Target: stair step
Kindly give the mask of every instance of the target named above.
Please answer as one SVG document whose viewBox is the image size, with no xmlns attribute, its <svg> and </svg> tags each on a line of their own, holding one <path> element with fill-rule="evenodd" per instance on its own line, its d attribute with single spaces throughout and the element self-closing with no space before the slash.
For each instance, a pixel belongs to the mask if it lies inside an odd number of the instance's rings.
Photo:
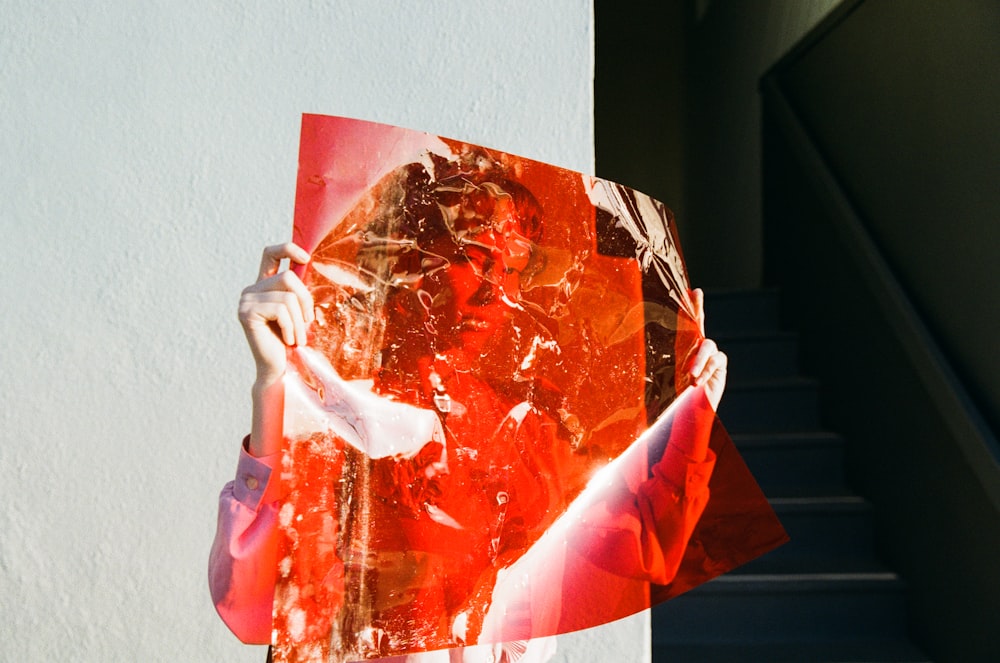
<svg viewBox="0 0 1000 663">
<path fill-rule="evenodd" d="M 815 430 L 819 428 L 819 387 L 817 381 L 803 378 L 785 378 L 751 382 L 736 382 L 728 386 L 719 409 L 719 417 L 729 431 L 735 433 L 793 432 Z"/>
<path fill-rule="evenodd" d="M 652 663 L 822 663 L 930 663 L 930 659 L 904 639 L 890 640 L 812 642 L 805 643 L 723 644 L 679 645 L 668 646 L 654 645 L 652 652 Z"/>
<path fill-rule="evenodd" d="M 824 574 L 839 573 L 878 573 L 887 572 L 887 568 L 871 555 L 845 556 L 837 556 L 813 552 L 806 554 L 794 552 L 794 540 L 730 572 L 734 574 L 799 574 L 820 573 Z"/>
<path fill-rule="evenodd" d="M 705 295 L 706 329 L 710 337 L 721 336 L 731 332 L 770 331 L 778 331 L 778 294 L 776 290 L 765 289 L 755 290 L 707 290 Z"/>
<path fill-rule="evenodd" d="M 917 663 L 929 660 L 906 639 L 905 586 L 896 575 L 884 568 L 874 556 L 872 507 L 862 498 L 846 494 L 844 467 L 845 441 L 836 434 L 820 431 L 819 383 L 799 377 L 797 335 L 780 329 L 779 300 L 777 291 L 718 290 L 706 292 L 707 332 L 729 356 L 729 383 L 718 414 L 789 534 L 790 542 L 738 569 L 653 609 L 653 662 L 726 663 L 752 661 L 779 663 L 888 662 Z"/>
<path fill-rule="evenodd" d="M 770 502 L 790 538 L 788 543 L 741 568 L 737 573 L 786 572 L 794 569 L 813 572 L 843 572 L 874 571 L 880 569 L 873 556 L 873 522 L 871 506 L 866 500 L 855 496 L 831 496 L 827 497 L 772 498 Z"/>
<path fill-rule="evenodd" d="M 825 495 L 842 493 L 845 481 L 844 474 L 844 441 L 841 436 L 825 431 L 808 432 L 757 434 L 733 434 L 732 437 L 743 458 L 766 495 L 777 497 L 808 494 Z"/>
<path fill-rule="evenodd" d="M 820 641 L 905 639 L 904 585 L 894 573 L 875 573 L 781 574 L 729 574 L 702 585 L 679 597 L 654 608 L 652 619 L 654 645 L 692 644 L 790 643 Z"/>
<path fill-rule="evenodd" d="M 749 381 L 770 378 L 791 377 L 799 374 L 798 363 L 798 339 L 796 334 L 789 332 L 752 332 L 748 333 L 728 333 L 712 337 L 729 358 L 729 379 L 735 381 Z"/>
</svg>

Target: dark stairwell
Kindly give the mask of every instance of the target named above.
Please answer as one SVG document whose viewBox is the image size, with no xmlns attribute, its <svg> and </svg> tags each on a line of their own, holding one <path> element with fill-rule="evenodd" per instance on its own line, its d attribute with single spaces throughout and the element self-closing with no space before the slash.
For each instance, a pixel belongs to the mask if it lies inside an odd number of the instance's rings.
<svg viewBox="0 0 1000 663">
<path fill-rule="evenodd" d="M 795 329 L 797 348 L 763 369 L 797 357 L 802 374 L 819 379 L 804 413 L 820 408 L 820 418 L 773 438 L 744 428 L 734 411 L 741 400 L 767 402 L 766 391 L 751 396 L 740 382 L 762 382 L 763 349 L 741 359 L 740 340 L 717 319 L 724 302 L 709 302 L 708 322 L 733 358 L 732 388 L 724 401 L 722 417 L 787 523 L 793 540 L 784 550 L 673 602 L 657 615 L 656 660 L 809 660 L 795 640 L 859 641 L 801 601 L 795 575 L 877 571 L 876 559 L 905 580 L 906 607 L 894 614 L 927 657 L 941 663 L 1000 662 L 1000 434 L 1000 306 L 1000 187 L 995 185 L 1000 166 L 1000 6 L 995 0 L 914 3 L 903 0 L 843 0 L 794 46 L 782 40 L 789 27 L 818 4 L 787 0 L 735 3 L 670 0 L 656 2 L 596 2 L 595 130 L 597 175 L 629 184 L 669 204 L 676 213 L 694 285 L 739 288 L 774 287 L 781 293 L 780 325 L 772 320 L 770 330 Z M 825 512 L 821 532 L 835 532 L 834 521 L 868 521 L 858 538 L 821 534 L 797 521 L 806 510 Z M 726 588 L 763 586 L 772 585 L 752 602 L 721 598 Z M 821 471 L 810 459 L 820 448 L 843 459 Z M 868 599 L 843 611 L 867 625 Z M 819 660 L 853 660 L 830 647 Z M 875 540 L 873 548 L 847 548 L 865 536 Z M 785 363 L 781 375 L 798 376 L 797 364 Z M 784 58 L 767 59 L 778 38 Z M 736 633 L 747 628 L 764 650 Z M 864 660 L 893 660 L 869 651 Z M 795 455 L 792 473 L 781 463 Z"/>
<path fill-rule="evenodd" d="M 820 426 L 820 384 L 799 374 L 797 362 L 797 336 L 779 328 L 778 295 L 774 290 L 709 292 L 706 304 L 708 332 L 730 356 L 729 382 L 719 415 L 791 537 L 791 542 L 767 555 L 659 607 L 653 611 L 653 662 L 712 662 L 929 661 L 906 637 L 905 584 L 877 560 L 874 549 L 871 504 L 851 492 L 844 479 L 844 439 Z"/>
</svg>

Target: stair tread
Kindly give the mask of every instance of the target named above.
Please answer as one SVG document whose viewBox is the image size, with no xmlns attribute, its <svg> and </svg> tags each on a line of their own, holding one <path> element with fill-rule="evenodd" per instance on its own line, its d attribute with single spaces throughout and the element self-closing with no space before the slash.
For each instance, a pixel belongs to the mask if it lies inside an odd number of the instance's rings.
<svg viewBox="0 0 1000 663">
<path fill-rule="evenodd" d="M 742 379 L 727 385 L 727 391 L 739 390 L 742 391 L 749 391 L 763 389 L 777 389 L 793 387 L 806 387 L 811 388 L 819 386 L 819 381 L 814 378 L 797 375 L 791 375 L 789 376 L 783 376 Z"/>
<path fill-rule="evenodd" d="M 727 330 L 722 330 L 717 334 L 712 334 L 712 340 L 717 341 L 723 340 L 736 342 L 741 341 L 793 341 L 797 339 L 799 335 L 792 331 L 788 331 L 784 329 L 748 329 L 744 330 L 736 329 L 731 329 Z"/>
<path fill-rule="evenodd" d="M 730 586 L 749 584 L 772 584 L 785 585 L 800 584 L 833 585 L 848 583 L 859 585 L 866 585 L 872 583 L 902 583 L 897 574 L 888 570 L 881 571 L 853 572 L 776 573 L 742 574 L 743 575 L 727 574 L 716 578 L 702 586 L 707 587 L 711 585 Z"/>
<path fill-rule="evenodd" d="M 870 570 L 866 571 L 834 571 L 786 573 L 728 573 L 692 589 L 687 594 L 691 596 L 721 596 L 737 594 L 782 594 L 795 595 L 841 593 L 861 594 L 870 591 L 903 591 L 905 584 L 896 573 L 886 570 Z"/>
<path fill-rule="evenodd" d="M 714 298 L 760 296 L 777 296 L 779 289 L 772 287 L 763 287 L 753 288 L 733 286 L 716 286 L 702 288 L 707 302 Z"/>
<path fill-rule="evenodd" d="M 928 663 L 930 659 L 904 639 L 869 640 L 844 639 L 833 642 L 757 642 L 741 644 L 703 644 L 653 645 L 652 663 L 694 663 L 744 663 L 748 661 L 766 661 L 773 663 Z"/>
<path fill-rule="evenodd" d="M 740 330 L 737 329 L 733 330 L 723 330 L 712 336 L 713 340 L 741 341 L 746 340 L 750 341 L 765 340 L 776 340 L 789 341 L 797 339 L 798 335 L 797 332 L 779 329 L 754 329 Z"/>
<path fill-rule="evenodd" d="M 836 433 L 824 430 L 805 430 L 800 432 L 778 431 L 771 433 L 763 432 L 742 432 L 732 433 L 731 437 L 738 446 L 745 445 L 778 446 L 804 444 L 843 444 L 843 437 Z"/>
<path fill-rule="evenodd" d="M 832 556 L 826 553 L 806 554 L 795 557 L 784 557 L 773 559 L 767 554 L 731 571 L 732 575 L 794 574 L 867 573 L 879 573 L 889 571 L 886 567 L 871 555 L 852 557 L 841 555 Z"/>
<path fill-rule="evenodd" d="M 804 486 L 792 484 L 784 485 L 770 485 L 766 487 L 765 493 L 768 498 L 773 498 L 777 499 L 786 498 L 804 498 L 815 497 L 819 498 L 840 496 L 844 493 L 845 487 L 843 484 L 819 484 Z"/>
<path fill-rule="evenodd" d="M 774 510 L 779 513 L 806 512 L 819 510 L 826 512 L 868 512 L 872 505 L 864 498 L 856 495 L 844 494 L 770 497 L 767 499 Z"/>
</svg>

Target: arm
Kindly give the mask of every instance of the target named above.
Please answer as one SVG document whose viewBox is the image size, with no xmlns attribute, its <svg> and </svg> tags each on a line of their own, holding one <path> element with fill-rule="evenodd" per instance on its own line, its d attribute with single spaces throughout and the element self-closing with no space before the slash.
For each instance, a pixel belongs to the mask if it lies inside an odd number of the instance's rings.
<svg viewBox="0 0 1000 663">
<path fill-rule="evenodd" d="M 264 249 L 257 282 L 242 291 L 238 310 L 239 318 L 255 361 L 256 379 L 252 389 L 252 418 L 249 450 L 251 454 L 260 457 L 280 451 L 282 440 L 283 399 L 284 392 L 281 382 L 287 362 L 287 348 L 306 343 L 308 325 L 314 321 L 313 302 L 311 295 L 298 277 L 290 270 L 279 271 L 282 258 L 301 264 L 307 263 L 310 257 L 302 248 L 290 243 L 268 247 Z"/>
<path fill-rule="evenodd" d="M 302 264 L 308 261 L 309 255 L 293 243 L 268 247 L 264 251 L 257 281 L 242 292 L 239 308 L 239 317 L 255 361 L 257 377 L 252 389 L 251 435 L 244 441 L 235 480 L 226 484 L 220 496 L 217 530 L 209 558 L 209 584 L 214 604 L 225 623 L 243 642 L 265 644 L 271 639 L 271 617 L 277 558 L 277 516 L 281 504 L 280 483 L 275 471 L 280 466 L 282 446 L 283 386 L 281 381 L 286 365 L 286 348 L 306 341 L 306 329 L 313 319 L 312 297 L 293 272 L 279 270 L 282 258 Z"/>
<path fill-rule="evenodd" d="M 601 566 L 620 575 L 648 581 L 657 584 L 668 584 L 675 576 L 691 537 L 709 500 L 709 483 L 715 463 L 715 454 L 707 447 L 715 415 L 702 388 L 695 388 L 684 395 L 670 422 L 662 422 L 669 437 L 662 455 L 649 471 L 648 478 L 631 491 L 623 484 L 623 492 L 613 498 L 618 502 L 607 515 L 604 545 L 600 548 Z M 693 456 L 689 450 L 692 445 L 702 449 Z M 655 437 L 650 446 L 656 446 Z"/>
<path fill-rule="evenodd" d="M 673 580 L 695 528 L 709 500 L 709 483 L 715 462 L 715 454 L 708 448 L 716 411 L 725 387 L 728 357 L 709 339 L 704 339 L 688 366 L 693 387 L 681 395 L 673 407 L 670 419 L 657 421 L 648 433 L 651 471 L 645 459 L 637 459 L 625 467 L 613 493 L 594 507 L 595 536 L 588 543 L 588 558 L 597 565 L 618 575 L 664 584 Z M 693 296 L 697 321 L 704 335 L 703 293 L 695 289 Z M 664 436 L 668 437 L 665 442 L 656 442 Z M 656 449 L 664 449 L 658 456 Z"/>
</svg>

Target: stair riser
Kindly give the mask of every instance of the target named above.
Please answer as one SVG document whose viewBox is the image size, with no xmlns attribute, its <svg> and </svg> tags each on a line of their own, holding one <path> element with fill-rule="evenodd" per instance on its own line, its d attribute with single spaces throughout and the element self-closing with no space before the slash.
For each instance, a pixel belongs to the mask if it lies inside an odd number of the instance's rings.
<svg viewBox="0 0 1000 663">
<path fill-rule="evenodd" d="M 813 640 L 864 639 L 884 639 L 905 636 L 905 608 L 902 591 L 898 590 L 855 592 L 764 592 L 721 595 L 703 593 L 696 590 L 655 608 L 653 612 L 653 644 L 666 644 L 743 642 L 801 642 Z"/>
<path fill-rule="evenodd" d="M 778 297 L 775 291 L 756 291 L 730 294 L 724 293 L 707 293 L 705 302 L 706 320 L 706 328 L 709 336 L 719 336 L 734 332 L 765 331 L 776 331 L 778 327 Z"/>
<path fill-rule="evenodd" d="M 743 447 L 737 443 L 740 453 L 765 493 L 772 496 L 799 494 L 810 489 L 827 492 L 844 485 L 843 448 L 839 445 L 812 445 L 763 447 L 759 446 Z"/>
<path fill-rule="evenodd" d="M 730 357 L 729 385 L 718 414 L 735 439 L 738 448 L 766 494 L 774 498 L 772 502 L 792 541 L 726 576 L 699 587 L 653 610 L 653 644 L 658 660 L 730 663 L 737 661 L 771 661 L 784 663 L 925 660 L 906 643 L 904 585 L 882 569 L 873 554 L 873 523 L 869 507 L 862 500 L 833 497 L 845 494 L 843 439 L 821 431 L 818 385 L 798 377 L 797 336 L 779 330 L 778 295 L 773 291 L 746 293 L 723 291 L 706 296 L 707 332 Z M 842 646 L 836 653 L 822 653 L 824 643 Z M 882 656 L 887 649 L 877 643 L 893 645 L 893 654 Z"/>
<path fill-rule="evenodd" d="M 719 409 L 719 417 L 730 433 L 791 432 L 816 429 L 820 426 L 817 385 L 806 383 L 789 385 L 762 385 L 758 388 L 744 387 L 735 387 L 727 390 Z"/>
<path fill-rule="evenodd" d="M 750 662 L 789 663 L 931 663 L 928 658 L 903 639 L 874 642 L 863 641 L 853 642 L 838 638 L 834 641 L 805 643 L 759 644 L 732 643 L 728 644 L 708 644 L 653 646 L 652 663 L 746 663 Z"/>
<path fill-rule="evenodd" d="M 722 350 L 729 356 L 729 378 L 734 382 L 772 378 L 789 377 L 798 375 L 797 355 L 797 344 L 793 336 L 775 336 L 756 338 L 724 337 L 715 339 Z"/>
<path fill-rule="evenodd" d="M 761 568 L 773 569 L 785 564 L 797 569 L 806 568 L 811 559 L 838 560 L 838 567 L 823 569 L 827 571 L 840 569 L 849 570 L 865 567 L 872 555 L 873 537 L 873 526 L 871 514 L 867 511 L 840 513 L 783 513 L 778 509 L 777 514 L 790 537 L 790 541 L 757 560 L 741 568 L 739 572 L 752 573 Z"/>
</svg>

